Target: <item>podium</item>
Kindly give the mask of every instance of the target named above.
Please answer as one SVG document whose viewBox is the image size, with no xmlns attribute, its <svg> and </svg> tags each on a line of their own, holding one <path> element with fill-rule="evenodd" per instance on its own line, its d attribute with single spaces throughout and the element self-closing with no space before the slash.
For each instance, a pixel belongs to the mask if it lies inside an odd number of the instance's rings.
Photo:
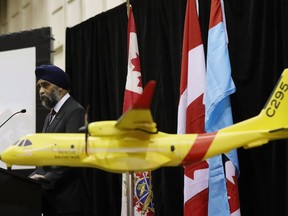
<svg viewBox="0 0 288 216">
<path fill-rule="evenodd" d="M 0 216 L 41 216 L 41 204 L 42 186 L 41 182 L 36 181 L 25 176 L 15 173 L 15 171 L 9 171 L 0 168 Z"/>
</svg>

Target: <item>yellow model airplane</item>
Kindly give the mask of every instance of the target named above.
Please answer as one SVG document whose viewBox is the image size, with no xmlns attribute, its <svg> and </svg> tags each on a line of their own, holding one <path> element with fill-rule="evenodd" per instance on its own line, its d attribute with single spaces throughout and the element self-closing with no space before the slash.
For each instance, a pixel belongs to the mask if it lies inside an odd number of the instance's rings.
<svg viewBox="0 0 288 216">
<path fill-rule="evenodd" d="M 124 113 L 122 117 L 116 121 L 103 121 L 91 123 L 88 126 L 89 135 L 87 139 L 85 133 L 61 134 L 57 133 L 51 134 L 43 133 L 27 135 L 1 153 L 1 160 L 6 163 L 9 169 L 13 165 L 27 165 L 44 166 L 51 165 L 81 167 L 93 167 L 112 172 L 119 173 L 131 171 L 149 171 L 165 166 L 181 166 L 186 164 L 198 162 L 222 153 L 226 153 L 233 149 L 241 147 L 248 148 L 259 146 L 273 140 L 288 138 L 288 69 L 285 69 L 267 103 L 258 116 L 249 119 L 225 128 L 213 133 L 193 134 L 169 134 L 157 131 L 156 125 L 153 121 L 151 113 L 149 108 L 155 85 L 155 82 L 149 82 L 141 95 L 131 109 Z"/>
</svg>

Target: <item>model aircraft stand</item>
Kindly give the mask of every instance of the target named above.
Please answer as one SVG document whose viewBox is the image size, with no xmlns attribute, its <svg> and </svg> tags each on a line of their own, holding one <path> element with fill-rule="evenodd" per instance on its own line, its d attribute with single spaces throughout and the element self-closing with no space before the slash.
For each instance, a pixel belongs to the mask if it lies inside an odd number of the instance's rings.
<svg viewBox="0 0 288 216">
<path fill-rule="evenodd" d="M 42 185 L 41 183 L 19 174 L 15 174 L 15 172 L 5 170 L 0 167 L 0 195 L 1 193 L 0 200 L 0 215 L 3 216 L 19 215 L 24 216 L 41 216 L 41 203 Z"/>
</svg>

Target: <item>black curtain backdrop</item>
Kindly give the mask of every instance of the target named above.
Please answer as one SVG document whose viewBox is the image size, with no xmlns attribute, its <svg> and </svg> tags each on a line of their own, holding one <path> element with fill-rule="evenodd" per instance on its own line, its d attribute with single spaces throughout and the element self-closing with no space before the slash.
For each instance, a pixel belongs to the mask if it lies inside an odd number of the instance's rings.
<svg viewBox="0 0 288 216">
<path fill-rule="evenodd" d="M 238 122 L 256 115 L 260 112 L 284 68 L 288 67 L 288 1 L 250 0 L 226 0 L 225 5 L 232 75 L 238 91 L 231 96 L 234 122 Z M 84 106 L 89 106 L 89 121 L 117 119 L 121 115 L 127 68 L 127 23 L 126 4 L 122 5 L 92 18 L 76 26 L 66 29 L 66 70 L 72 78 L 73 86 L 71 94 Z M 131 0 L 136 24 L 141 64 L 142 77 L 144 84 L 153 79 L 157 81 L 157 85 L 151 108 L 153 116 L 160 130 L 169 133 L 176 133 L 177 123 L 177 113 L 181 64 L 182 40 L 185 15 L 186 0 Z M 240 176 L 239 181 L 240 199 L 242 216 L 288 215 L 288 179 L 287 140 L 268 143 L 262 147 L 247 150 L 239 149 Z M 183 171 L 181 167 L 163 168 L 153 171 L 152 178 L 156 216 L 178 216 L 183 215 Z M 121 183 L 122 175 L 109 173 L 101 170 L 93 169 L 88 169 L 87 180 L 90 184 L 91 200 L 94 215 L 111 215 L 119 216 L 121 209 Z M 207 40 L 210 4 L 210 0 L 200 0 L 200 19 L 205 49 Z"/>
</svg>

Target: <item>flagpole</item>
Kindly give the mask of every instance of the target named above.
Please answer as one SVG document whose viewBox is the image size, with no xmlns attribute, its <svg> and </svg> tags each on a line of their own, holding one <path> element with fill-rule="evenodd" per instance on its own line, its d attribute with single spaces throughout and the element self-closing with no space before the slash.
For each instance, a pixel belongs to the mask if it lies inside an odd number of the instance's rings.
<svg viewBox="0 0 288 216">
<path fill-rule="evenodd" d="M 134 195 L 133 191 L 134 183 L 134 172 L 127 172 L 126 175 L 126 179 L 128 179 L 127 184 L 127 194 L 128 192 L 127 201 L 127 216 L 134 216 L 134 210 L 133 199 Z"/>
<path fill-rule="evenodd" d="M 127 13 L 128 19 L 129 17 L 130 8 L 131 4 L 130 6 L 130 0 L 126 0 Z"/>
</svg>

